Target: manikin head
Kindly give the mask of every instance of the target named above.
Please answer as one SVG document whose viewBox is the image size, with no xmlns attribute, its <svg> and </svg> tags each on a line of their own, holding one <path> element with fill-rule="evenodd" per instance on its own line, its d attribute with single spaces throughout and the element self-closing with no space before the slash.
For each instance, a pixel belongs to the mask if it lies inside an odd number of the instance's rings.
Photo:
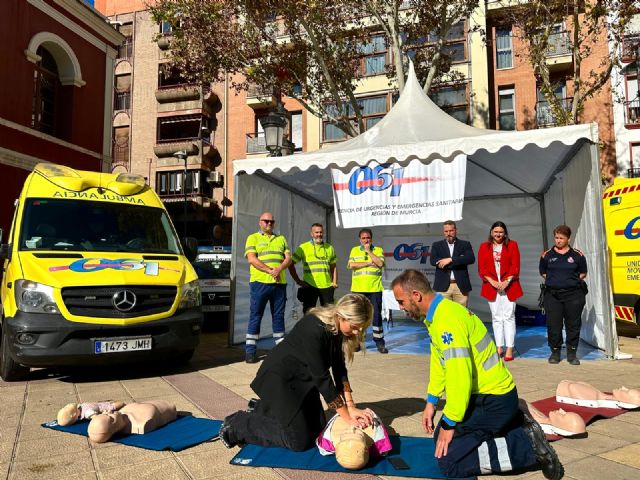
<svg viewBox="0 0 640 480">
<path fill-rule="evenodd" d="M 341 466 L 346 469 L 355 470 L 365 467 L 369 460 L 369 448 L 366 434 L 358 428 L 353 427 L 342 433 L 338 441 L 334 443 L 336 459 Z"/>
</svg>

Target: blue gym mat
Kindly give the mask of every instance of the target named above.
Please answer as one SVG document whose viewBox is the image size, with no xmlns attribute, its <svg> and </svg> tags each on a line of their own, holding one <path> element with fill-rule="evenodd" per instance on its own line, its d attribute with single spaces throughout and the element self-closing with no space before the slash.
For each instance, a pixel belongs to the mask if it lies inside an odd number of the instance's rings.
<svg viewBox="0 0 640 480">
<path fill-rule="evenodd" d="M 203 418 L 197 418 L 189 415 L 180 416 L 174 421 L 146 434 L 114 435 L 109 441 L 126 445 L 152 450 L 169 450 L 177 452 L 217 437 L 222 421 Z M 43 427 L 65 432 L 86 436 L 89 423 L 88 421 L 81 421 L 69 426 L 61 426 L 55 421 L 42 424 Z"/>
<path fill-rule="evenodd" d="M 401 319 L 383 323 L 386 346 L 391 354 L 406 354 L 425 355 L 430 353 L 428 333 L 423 323 L 406 319 Z M 547 335 L 546 326 L 517 325 L 516 330 L 515 351 L 515 358 L 546 359 L 550 354 L 550 350 L 547 344 Z M 578 348 L 577 355 L 580 360 L 597 360 L 606 358 L 603 352 L 581 340 Z M 367 354 L 378 354 L 369 329 L 366 345 Z M 265 338 L 258 341 L 258 349 L 271 349 L 274 345 L 273 339 Z M 491 323 L 484 323 L 491 334 L 493 334 Z"/>
<path fill-rule="evenodd" d="M 316 447 L 303 452 L 296 452 L 282 448 L 270 448 L 247 444 L 229 462 L 234 465 L 257 467 L 284 468 L 334 472 L 395 476 L 399 477 L 416 477 L 438 479 L 446 478 L 439 469 L 434 456 L 435 446 L 432 438 L 425 438 L 401 436 L 390 436 L 393 448 L 387 457 L 372 459 L 367 467 L 359 470 L 347 470 L 340 466 L 333 455 L 327 456 L 322 456 Z M 387 458 L 400 456 L 411 468 L 403 470 L 395 470 Z"/>
</svg>

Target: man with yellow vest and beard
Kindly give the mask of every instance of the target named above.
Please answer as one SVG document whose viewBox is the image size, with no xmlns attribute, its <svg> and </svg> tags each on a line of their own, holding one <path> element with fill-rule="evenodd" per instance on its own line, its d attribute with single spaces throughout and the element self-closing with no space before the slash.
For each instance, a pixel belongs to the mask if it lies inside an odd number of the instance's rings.
<svg viewBox="0 0 640 480">
<path fill-rule="evenodd" d="M 337 260 L 333 246 L 324 241 L 324 230 L 322 224 L 314 223 L 311 228 L 311 239 L 301 244 L 295 251 L 292 258 L 292 263 L 289 267 L 289 272 L 296 283 L 301 288 L 298 292 L 298 298 L 303 304 L 303 312 L 305 313 L 311 308 L 315 307 L 319 298 L 321 306 L 334 303 L 334 291 L 337 286 L 337 271 L 336 264 Z M 303 280 L 299 278 L 294 265 L 301 261 L 303 265 Z"/>
<path fill-rule="evenodd" d="M 472 477 L 477 475 L 540 468 L 547 479 L 559 480 L 565 473 L 555 451 L 549 444 L 541 427 L 529 414 L 519 409 L 518 395 L 512 376 L 499 356 L 495 344 L 481 320 L 464 306 L 444 298 L 442 294 L 434 292 L 425 276 L 417 270 L 407 270 L 393 280 L 391 287 L 401 309 L 411 317 L 423 321 L 431 338 L 430 375 L 425 408 L 422 417 L 423 428 L 428 433 L 434 433 L 435 456 L 442 473 L 448 477 Z M 446 393 L 446 402 L 439 425 L 434 429 L 434 419 L 439 398 Z"/>
<path fill-rule="evenodd" d="M 259 360 L 256 355 L 262 317 L 268 301 L 271 309 L 273 337 L 277 345 L 284 339 L 285 331 L 284 315 L 286 304 L 286 281 L 285 272 L 291 261 L 289 248 L 285 237 L 274 232 L 275 219 L 272 213 L 266 211 L 260 215 L 259 224 L 259 231 L 248 236 L 245 247 L 245 255 L 250 265 L 250 315 L 245 342 L 246 363 L 255 363 Z"/>
<path fill-rule="evenodd" d="M 382 322 L 382 271 L 385 264 L 383 248 L 372 245 L 373 237 L 371 229 L 365 228 L 359 231 L 360 245 L 353 247 L 349 255 L 348 268 L 352 270 L 351 292 L 365 295 L 371 302 L 373 306 L 373 318 L 372 322 L 373 336 L 378 351 L 384 354 L 388 353 L 385 343 Z"/>
</svg>

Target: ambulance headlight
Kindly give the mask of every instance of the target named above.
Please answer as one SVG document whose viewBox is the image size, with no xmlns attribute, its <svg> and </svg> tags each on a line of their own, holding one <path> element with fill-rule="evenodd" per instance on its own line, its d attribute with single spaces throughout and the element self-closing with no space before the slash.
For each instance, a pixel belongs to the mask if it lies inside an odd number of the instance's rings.
<svg viewBox="0 0 640 480">
<path fill-rule="evenodd" d="M 201 306 L 201 296 L 199 280 L 197 279 L 193 281 L 188 283 L 183 286 L 182 291 L 179 307 L 179 309 L 183 309 L 197 307 Z"/>
<path fill-rule="evenodd" d="M 59 313 L 53 294 L 53 288 L 49 286 L 28 280 L 17 280 L 15 283 L 15 296 L 17 308 L 21 311 L 27 313 Z"/>
</svg>

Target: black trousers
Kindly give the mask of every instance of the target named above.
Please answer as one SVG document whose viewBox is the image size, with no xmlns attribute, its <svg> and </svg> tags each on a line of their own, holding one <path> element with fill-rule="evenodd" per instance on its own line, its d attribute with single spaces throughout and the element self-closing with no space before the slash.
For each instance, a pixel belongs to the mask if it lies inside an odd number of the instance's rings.
<svg viewBox="0 0 640 480">
<path fill-rule="evenodd" d="M 224 420 L 231 426 L 230 433 L 230 440 L 237 443 L 247 443 L 270 447 L 281 447 L 296 451 L 304 451 L 314 446 L 317 437 L 325 427 L 327 422 L 318 391 L 314 389 L 307 394 L 299 410 L 287 425 L 271 414 L 269 406 L 261 399 L 253 412 L 239 411 L 229 416 Z"/>
<path fill-rule="evenodd" d="M 528 468 L 536 465 L 537 461 L 530 441 L 522 428 L 523 415 L 518 406 L 518 396 L 516 388 L 502 395 L 475 394 L 471 396 L 464 418 L 456 425 L 454 436 L 448 448 L 448 454 L 437 461 L 442 472 L 448 477 L 465 478 L 494 472 L 499 473 Z M 436 443 L 441 430 L 440 423 L 433 434 Z"/>
<path fill-rule="evenodd" d="M 322 289 L 310 286 L 305 288 L 300 288 L 300 295 L 303 306 L 303 313 L 306 313 L 310 309 L 316 306 L 318 299 L 320 300 L 320 305 L 323 306 L 334 303 L 334 293 L 335 289 L 333 287 L 323 288 Z"/>
<path fill-rule="evenodd" d="M 544 298 L 544 304 L 547 320 L 548 344 L 551 349 L 560 349 L 562 345 L 562 335 L 563 323 L 566 333 L 566 342 L 567 348 L 577 349 L 579 341 L 579 337 L 581 326 L 581 317 L 583 309 L 585 305 L 585 294 L 582 289 L 578 288 L 570 290 L 558 290 L 549 288 L 545 291 Z"/>
</svg>

